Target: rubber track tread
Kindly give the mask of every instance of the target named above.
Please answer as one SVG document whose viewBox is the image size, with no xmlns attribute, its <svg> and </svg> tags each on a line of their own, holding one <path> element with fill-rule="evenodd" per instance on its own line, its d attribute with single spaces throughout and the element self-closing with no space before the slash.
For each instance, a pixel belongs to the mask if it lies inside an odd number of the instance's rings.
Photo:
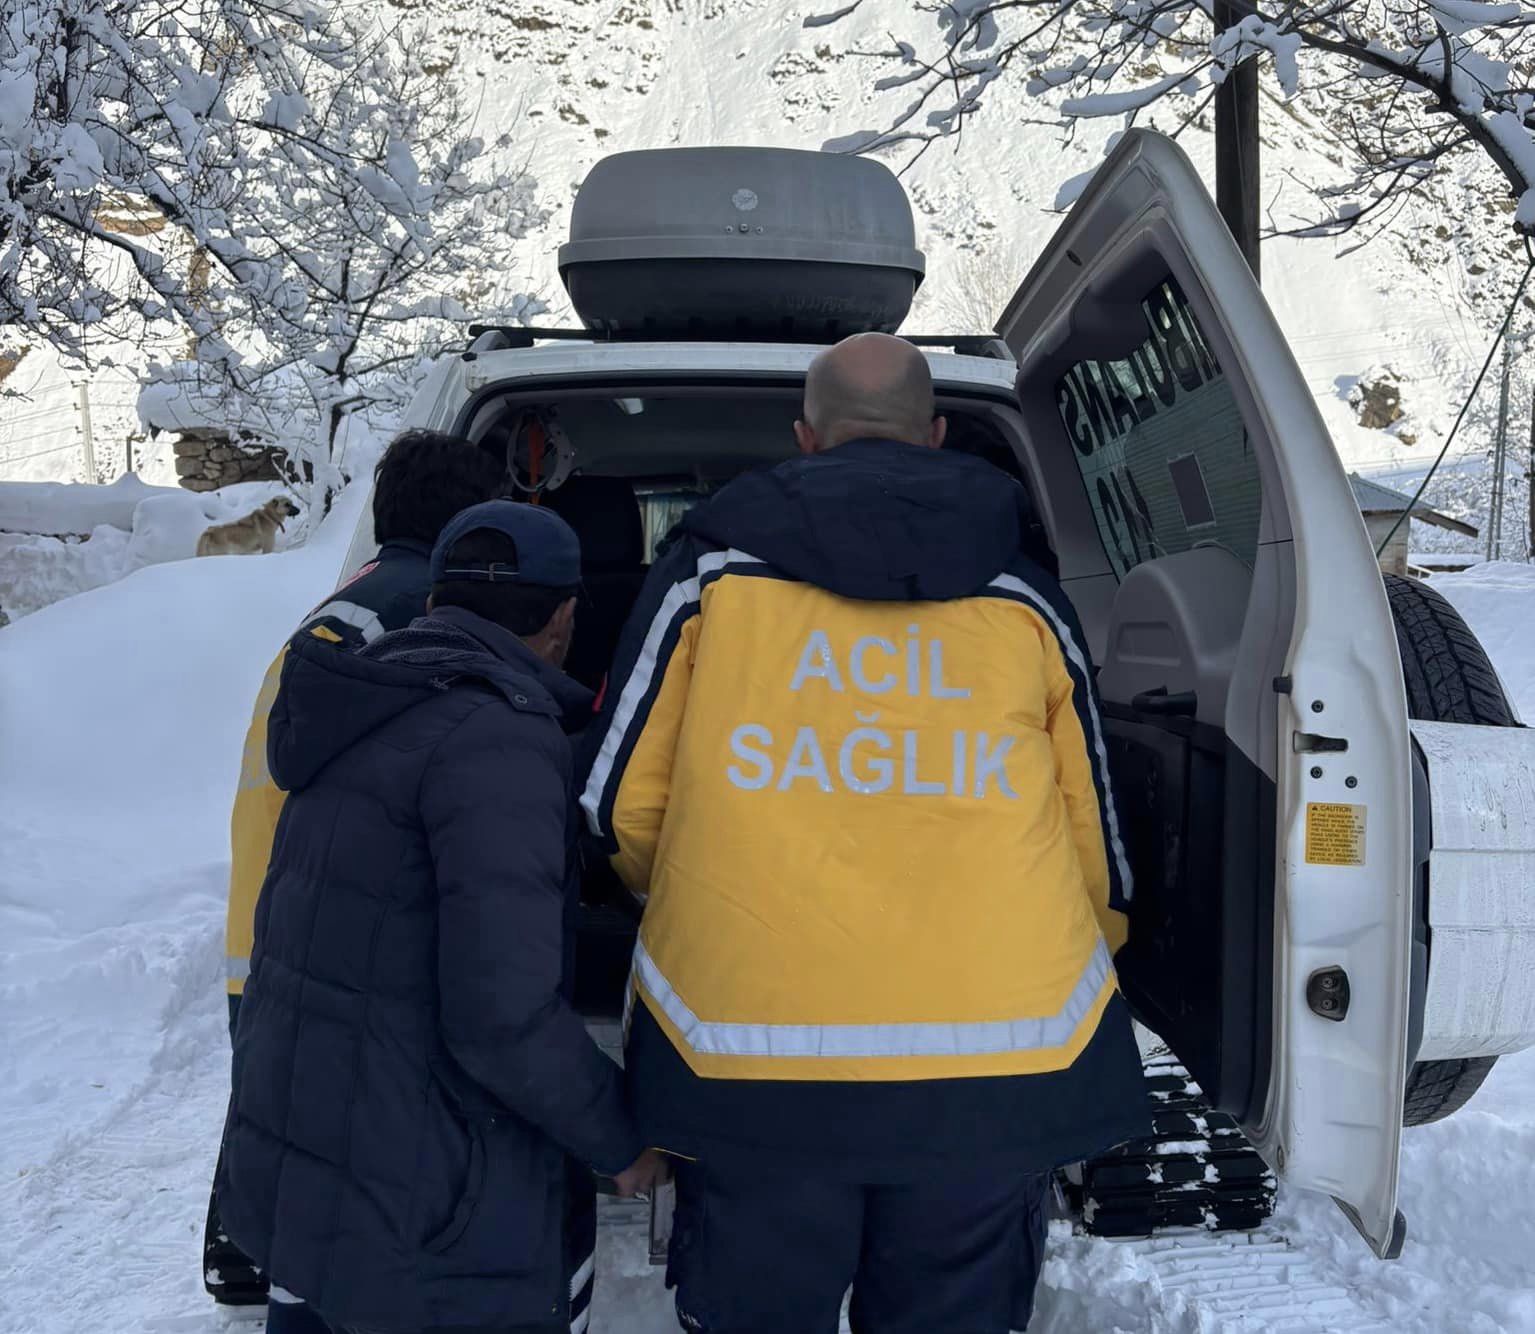
<svg viewBox="0 0 1535 1334">
<path fill-rule="evenodd" d="M 1084 1230 L 1092 1235 L 1123 1238 L 1144 1237 L 1169 1229 L 1199 1228 L 1214 1232 L 1251 1230 L 1259 1226 L 1273 1213 L 1276 1179 L 1229 1115 L 1212 1110 L 1185 1069 L 1168 1054 L 1156 1054 L 1145 1061 L 1147 1091 L 1153 1107 L 1153 1136 L 1128 1142 L 1081 1165 L 1081 1185 L 1066 1185 L 1081 1211 Z"/>
<path fill-rule="evenodd" d="M 1471 629 L 1443 595 L 1419 580 L 1388 574 L 1383 576 L 1395 625 L 1406 688 L 1409 718 L 1427 721 L 1502 726 L 1518 725 L 1491 663 Z M 1481 1086 L 1497 1057 L 1472 1058 L 1417 1062 L 1409 1073 L 1404 1104 L 1404 1125 L 1413 1126 L 1440 1120 L 1461 1109 Z"/>
</svg>

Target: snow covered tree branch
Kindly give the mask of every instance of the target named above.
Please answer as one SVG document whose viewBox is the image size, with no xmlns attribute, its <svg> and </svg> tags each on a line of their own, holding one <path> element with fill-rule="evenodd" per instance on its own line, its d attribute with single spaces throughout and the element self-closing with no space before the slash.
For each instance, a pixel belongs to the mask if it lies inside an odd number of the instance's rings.
<svg viewBox="0 0 1535 1334">
<path fill-rule="evenodd" d="M 487 147 L 476 135 L 449 78 L 423 69 L 414 35 L 296 0 L 12 0 L 0 21 L 0 296 L 1 352 L 44 341 L 81 363 L 112 343 L 191 349 L 191 360 L 159 371 L 151 409 L 223 419 L 232 430 L 280 443 L 294 454 L 294 471 L 328 495 L 347 418 L 399 400 L 413 364 L 435 348 L 467 311 L 508 320 L 537 313 L 537 303 L 499 290 L 514 241 L 542 219 L 529 178 L 503 165 L 507 143 Z"/>
<path fill-rule="evenodd" d="M 258 345 L 229 384 L 218 360 L 204 355 L 169 372 L 168 379 L 240 411 L 260 435 L 276 435 L 293 459 L 294 475 L 328 493 L 340 480 L 334 469 L 352 416 L 402 409 L 417 366 L 459 332 L 469 312 L 514 323 L 537 314 L 542 305 L 526 297 L 509 298 L 497 288 L 516 240 L 543 219 L 528 177 L 497 167 L 482 141 L 472 136 L 453 90 L 422 69 L 396 34 L 379 34 L 369 43 L 353 43 L 350 64 L 310 76 L 302 95 L 266 105 L 261 120 L 273 136 L 270 151 L 252 165 L 247 192 L 228 209 L 249 252 L 284 276 L 280 298 L 248 307 L 240 323 L 241 346 Z"/>
<path fill-rule="evenodd" d="M 1119 120 L 1126 129 L 1153 106 L 1175 111 L 1177 134 L 1197 120 L 1217 85 L 1240 63 L 1255 59 L 1270 67 L 1285 98 L 1301 98 L 1339 128 L 1350 155 L 1343 179 L 1317 192 L 1321 215 L 1295 234 L 1335 235 L 1388 218 L 1394 206 L 1463 159 L 1477 156 L 1500 173 L 1512 197 L 1512 226 L 1528 236 L 1535 228 L 1535 8 L 1483 0 L 1233 0 L 1223 9 L 1237 20 L 1218 27 L 1212 0 L 925 0 L 913 9 L 936 18 L 940 34 L 931 51 L 899 38 L 886 50 L 855 52 L 891 67 L 873 84 L 877 93 L 901 89 L 910 100 L 881 126 L 827 143 L 830 150 L 862 152 L 908 143 L 919 154 L 936 141 L 959 134 L 982 110 L 987 89 L 1003 76 L 1019 77 L 1054 110 L 1069 133 L 1090 119 Z M 824 28 L 850 19 L 864 1 L 807 22 Z M 1064 188 L 1056 204 L 1069 205 L 1085 177 Z"/>
<path fill-rule="evenodd" d="M 183 5 L 154 0 L 25 0 L 7 7 L 0 46 L 0 314 L 12 335 L 50 341 L 68 355 L 83 358 L 102 337 L 131 335 L 137 327 L 168 321 L 212 340 L 217 327 L 190 290 L 189 265 L 194 251 L 213 257 L 236 284 L 258 293 L 263 280 L 224 213 L 253 157 L 266 147 L 259 130 L 231 93 L 265 79 L 276 86 L 295 87 L 315 38 L 314 16 L 298 7 L 202 0 Z M 229 351 L 210 341 L 209 351 L 227 356 Z"/>
</svg>

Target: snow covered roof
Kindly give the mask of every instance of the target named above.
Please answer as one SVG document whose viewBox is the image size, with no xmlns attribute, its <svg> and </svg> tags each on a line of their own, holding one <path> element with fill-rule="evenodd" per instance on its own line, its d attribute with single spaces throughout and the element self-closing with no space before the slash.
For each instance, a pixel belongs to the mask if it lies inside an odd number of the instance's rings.
<svg viewBox="0 0 1535 1334">
<path fill-rule="evenodd" d="M 1483 563 L 1485 557 L 1479 552 L 1442 553 L 1438 552 L 1410 552 L 1408 558 L 1409 566 L 1438 571 L 1465 570 Z"/>
<path fill-rule="evenodd" d="M 1356 473 L 1349 473 L 1349 479 L 1356 501 L 1362 514 L 1398 514 L 1411 508 L 1413 518 L 1468 536 L 1475 537 L 1479 534 L 1477 527 L 1451 517 L 1420 503 L 1414 507 L 1412 497 L 1367 479 Z"/>
</svg>

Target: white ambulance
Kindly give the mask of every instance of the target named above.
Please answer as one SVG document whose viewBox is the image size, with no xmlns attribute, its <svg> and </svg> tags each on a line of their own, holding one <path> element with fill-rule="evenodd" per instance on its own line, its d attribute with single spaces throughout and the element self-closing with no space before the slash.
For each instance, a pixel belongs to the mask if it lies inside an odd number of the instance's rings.
<svg viewBox="0 0 1535 1334">
<path fill-rule="evenodd" d="M 1427 584 L 1381 574 L 1346 477 L 1294 356 L 1192 166 L 1167 138 L 1127 134 L 999 314 L 993 335 L 925 340 L 952 447 L 980 453 L 1022 481 L 1038 508 L 1038 531 L 1087 630 L 1113 742 L 1117 789 L 1137 885 L 1120 979 L 1139 1021 L 1172 1051 L 1147 1067 L 1159 1110 L 1158 1135 L 1068 1174 L 1094 1230 L 1130 1234 L 1185 1222 L 1249 1227 L 1267 1212 L 1274 1177 L 1333 1196 L 1381 1257 L 1397 1255 L 1407 1227 L 1396 1205 L 1401 1127 L 1443 1117 L 1469 1099 L 1498 1056 L 1535 1044 L 1535 734 L 1522 730 L 1490 662 L 1452 607 Z M 596 166 L 578 196 L 561 266 L 582 330 L 485 329 L 432 370 L 406 423 L 463 433 L 505 458 L 516 484 L 567 515 L 584 539 L 587 598 L 572 668 L 596 686 L 646 567 L 677 516 L 739 471 L 788 458 L 806 367 L 820 347 L 854 331 L 899 328 L 923 273 L 909 206 L 896 179 L 875 161 L 768 149 L 689 149 L 618 155 Z M 579 993 L 594 1023 L 612 1023 L 620 1009 L 635 912 L 596 868 L 583 912 Z M 374 551 L 366 520 L 348 557 L 354 568 Z"/>
</svg>

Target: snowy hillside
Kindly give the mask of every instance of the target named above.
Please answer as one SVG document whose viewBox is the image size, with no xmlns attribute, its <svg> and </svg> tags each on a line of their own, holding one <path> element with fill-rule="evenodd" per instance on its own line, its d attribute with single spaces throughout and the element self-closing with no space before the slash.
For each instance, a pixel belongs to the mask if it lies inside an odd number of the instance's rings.
<svg viewBox="0 0 1535 1334">
<path fill-rule="evenodd" d="M 216 1334 L 224 1325 L 200 1287 L 201 1223 L 227 1091 L 227 1042 L 221 973 L 228 815 L 250 703 L 267 662 L 297 618 L 331 586 L 363 497 L 353 487 L 308 546 L 275 556 L 159 564 L 40 611 L 0 633 L 0 1144 L 0 1329 L 9 1334 Z M 1032 1334 L 1109 1331 L 1220 1334 L 1268 1331 L 1529 1334 L 1535 1317 L 1535 1051 L 1502 1060 L 1469 1109 L 1444 1124 L 1406 1132 L 1401 1200 L 1412 1230 L 1401 1262 L 1377 1264 L 1330 1202 L 1284 1193 L 1274 1224 L 1253 1237 L 1186 1237 L 1143 1244 L 1092 1242 L 1058 1226 Z M 1488 644 L 1528 717 L 1535 717 L 1535 567 L 1502 565 L 1441 581 Z M 594 1328 L 609 1334 L 655 1334 L 675 1328 L 657 1272 L 645 1265 L 642 1236 L 630 1230 L 605 1250 Z"/>
<path fill-rule="evenodd" d="M 574 191 L 592 163 L 612 151 L 679 144 L 753 143 L 815 148 L 832 139 L 885 124 L 900 104 L 870 91 L 882 65 L 847 52 L 889 49 L 889 33 L 921 23 L 907 0 L 871 0 L 836 28 L 803 27 L 803 20 L 828 8 L 826 0 L 655 3 L 650 0 L 536 0 L 511 6 L 449 0 L 376 0 L 381 14 L 426 22 L 431 57 L 464 81 L 486 139 L 507 135 L 506 154 L 532 171 L 551 216 L 542 232 L 508 250 L 501 291 L 537 290 L 568 318 L 554 262 Z M 1442 220 L 1416 206 L 1403 216 L 1399 236 L 1347 255 L 1345 242 L 1276 239 L 1265 245 L 1266 289 L 1349 467 L 1410 479 L 1420 472 L 1448 429 L 1486 345 L 1507 276 L 1506 217 L 1488 200 Z M 989 91 L 985 113 L 962 140 L 934 147 L 906 174 L 931 274 L 908 327 L 940 332 L 987 329 L 1059 219 L 1051 209 L 1061 183 L 1096 166 L 1110 123 L 1067 144 L 1019 80 L 1005 80 Z M 0 404 L 0 476 L 79 476 L 73 390 L 39 358 L 36 404 Z M 1282 225 L 1311 203 L 1296 181 L 1325 181 L 1333 174 L 1337 140 L 1324 122 L 1265 96 L 1265 206 Z M 1362 428 L 1346 398 L 1361 377 L 1378 375 L 1383 367 L 1399 377 L 1403 418 L 1391 431 Z M 1486 391 L 1456 453 L 1463 473 L 1480 474 L 1495 395 Z M 1207 125 L 1182 141 L 1209 178 L 1212 144 Z M 120 395 L 103 371 L 102 401 Z M 1461 508 L 1473 512 L 1481 500 L 1474 487 Z"/>
<path fill-rule="evenodd" d="M 845 52 L 889 50 L 891 33 L 921 29 L 908 0 L 871 0 L 835 28 L 803 27 L 803 19 L 841 7 L 823 0 L 643 4 L 630 0 L 538 0 L 513 16 L 468 0 L 416 0 L 418 13 L 431 13 L 441 54 L 473 83 L 483 79 L 485 129 L 508 134 L 539 180 L 551 214 L 544 245 L 525 248 L 526 276 L 559 312 L 566 310 L 554 262 L 576 186 L 596 159 L 614 151 L 679 144 L 746 143 L 815 148 L 832 139 L 883 125 L 903 106 L 901 92 L 877 95 L 871 87 L 886 65 Z M 1347 255 L 1348 242 L 1272 239 L 1264 247 L 1265 288 L 1349 468 L 1421 471 L 1446 433 L 1484 353 L 1504 289 L 1492 255 L 1506 255 L 1506 218 L 1487 201 L 1485 210 L 1464 209 L 1445 226 L 1422 210 L 1405 214 L 1399 237 Z M 1113 123 L 1066 145 L 1018 80 L 1004 80 L 988 92 L 985 112 L 961 141 L 936 145 L 905 174 L 930 272 L 907 328 L 941 332 L 987 330 L 1060 219 L 1051 209 L 1061 183 L 1095 167 Z M 1281 226 L 1312 202 L 1294 182 L 1329 180 L 1339 148 L 1325 123 L 1264 96 L 1264 207 Z M 1346 398 L 1356 381 L 1384 366 L 1400 376 L 1406 445 L 1393 432 L 1361 428 Z M 1182 140 L 1209 182 L 1213 180 L 1213 138 L 1207 126 Z M 1485 411 L 1476 418 L 1460 443 L 1486 447 Z M 886 159 L 899 168 L 908 156 L 893 150 Z"/>
</svg>

